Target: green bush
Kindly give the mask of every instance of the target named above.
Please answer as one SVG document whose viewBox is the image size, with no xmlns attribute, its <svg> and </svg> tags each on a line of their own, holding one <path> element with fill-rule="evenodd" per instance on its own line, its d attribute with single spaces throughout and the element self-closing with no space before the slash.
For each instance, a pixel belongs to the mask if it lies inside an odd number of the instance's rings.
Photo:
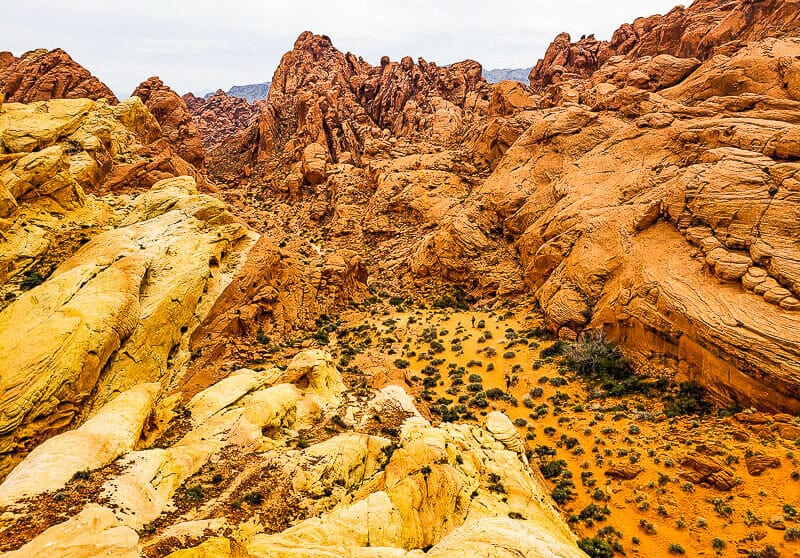
<svg viewBox="0 0 800 558">
<path fill-rule="evenodd" d="M 590 558 L 613 558 L 614 552 L 610 544 L 602 538 L 596 537 L 591 538 L 584 538 L 578 541 L 579 548 L 585 552 Z"/>
<path fill-rule="evenodd" d="M 665 402 L 664 412 L 670 417 L 684 415 L 701 415 L 706 414 L 711 411 L 711 404 L 705 401 L 705 388 L 696 382 L 689 381 L 680 383 L 677 395 L 669 395 L 664 398 Z"/>
<path fill-rule="evenodd" d="M 244 501 L 253 506 L 260 505 L 264 502 L 264 498 L 263 494 L 259 491 L 251 491 L 243 497 Z"/>
<path fill-rule="evenodd" d="M 19 287 L 23 290 L 29 290 L 43 283 L 46 279 L 37 271 L 27 271 L 24 275 Z"/>
<path fill-rule="evenodd" d="M 544 478 L 549 479 L 559 477 L 566 470 L 567 464 L 565 460 L 560 459 L 556 460 L 551 460 L 541 464 L 539 467 Z"/>
<path fill-rule="evenodd" d="M 568 348 L 568 344 L 561 340 L 557 340 L 551 345 L 542 350 L 540 354 L 541 358 L 547 358 L 559 356 L 563 355 Z"/>
</svg>

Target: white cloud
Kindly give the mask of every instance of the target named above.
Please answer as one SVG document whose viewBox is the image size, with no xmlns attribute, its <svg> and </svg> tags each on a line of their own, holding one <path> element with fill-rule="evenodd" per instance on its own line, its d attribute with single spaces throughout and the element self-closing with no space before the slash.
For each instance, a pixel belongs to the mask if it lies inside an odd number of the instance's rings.
<svg viewBox="0 0 800 558">
<path fill-rule="evenodd" d="M 10 50 L 16 54 L 36 48 L 63 48 L 122 96 L 127 96 L 141 80 L 156 74 L 178 91 L 225 88 L 229 85 L 269 81 L 283 53 L 290 49 L 297 36 L 305 29 L 329 35 L 338 49 L 353 52 L 374 63 L 384 54 L 396 59 L 407 54 L 444 64 L 473 57 L 488 68 L 533 66 L 557 32 L 566 31 L 574 37 L 594 33 L 599 38 L 608 38 L 621 23 L 671 9 L 674 0 L 624 0 L 602 3 L 591 0 L 481 0 L 444 1 L 408 0 L 404 2 L 385 0 L 265 0 L 141 0 L 131 3 L 96 0 L 2 0 L 0 31 L 0 50 Z"/>
</svg>

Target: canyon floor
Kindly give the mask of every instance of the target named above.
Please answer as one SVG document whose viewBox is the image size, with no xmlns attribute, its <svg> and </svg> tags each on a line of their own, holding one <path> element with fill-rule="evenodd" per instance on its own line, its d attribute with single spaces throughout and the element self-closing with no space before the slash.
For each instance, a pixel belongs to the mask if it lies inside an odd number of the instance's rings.
<svg viewBox="0 0 800 558">
<path fill-rule="evenodd" d="M 675 405 L 688 396 L 673 384 L 655 386 L 648 393 L 611 396 L 563 364 L 563 343 L 554 341 L 543 326 L 542 313 L 531 303 L 498 304 L 494 309 L 478 311 L 453 309 L 417 308 L 385 293 L 384 300 L 367 309 L 345 312 L 321 327 L 320 332 L 330 331 L 326 347 L 338 356 L 339 367 L 352 370 L 349 381 L 358 386 L 360 366 L 367 370 L 374 361 L 391 360 L 432 421 L 462 421 L 480 423 L 489 411 L 500 410 L 512 418 L 524 442 L 532 465 L 543 473 L 561 514 L 580 538 L 602 537 L 622 553 L 652 557 L 685 554 L 689 556 L 734 556 L 774 546 L 784 556 L 800 555 L 800 462 L 794 454 L 800 451 L 800 421 L 797 417 L 766 415 L 742 409 L 707 409 L 700 415 Z M 786 423 L 785 438 L 769 429 L 770 423 Z"/>
</svg>

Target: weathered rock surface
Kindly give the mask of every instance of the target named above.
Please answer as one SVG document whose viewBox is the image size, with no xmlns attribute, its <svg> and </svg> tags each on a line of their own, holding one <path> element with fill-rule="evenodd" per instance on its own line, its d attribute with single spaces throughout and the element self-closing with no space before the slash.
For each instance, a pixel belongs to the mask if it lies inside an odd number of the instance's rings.
<svg viewBox="0 0 800 558">
<path fill-rule="evenodd" d="M 681 474 L 683 477 L 694 483 L 706 483 L 721 491 L 728 491 L 735 486 L 735 479 L 732 473 L 717 458 L 695 452 L 687 455 L 681 462 L 681 467 L 685 469 Z"/>
<path fill-rule="evenodd" d="M 217 150 L 211 171 L 232 186 L 271 200 L 275 228 L 320 228 L 326 240 L 379 263 L 370 276 L 404 290 L 439 281 L 456 284 L 476 298 L 534 292 L 553 330 L 563 339 L 573 339 L 585 328 L 603 327 L 613 340 L 622 341 L 642 368 L 700 381 L 718 401 L 782 410 L 800 411 L 798 315 L 800 299 L 794 187 L 798 160 L 796 86 L 800 48 L 793 2 L 731 2 L 721 5 L 704 1 L 623 27 L 609 44 L 587 39 L 577 55 L 565 36 L 539 69 L 538 93 L 513 82 L 490 85 L 474 80 L 471 62 L 444 69 L 406 59 L 374 68 L 333 48 L 330 39 L 304 32 L 280 65 L 258 126 Z M 571 76 L 550 87 L 544 68 L 562 67 Z"/>
<path fill-rule="evenodd" d="M 260 101 L 250 104 L 245 99 L 227 94 L 220 90 L 213 95 L 204 99 L 188 93 L 182 97 L 198 128 L 205 148 L 209 153 L 232 136 L 249 128 L 257 119 L 264 102 Z"/>
<path fill-rule="evenodd" d="M 754 2 L 740 0 L 722 3 L 711 0 L 699 0 L 691 3 L 690 7 L 677 6 L 666 14 L 638 18 L 631 24 L 625 24 L 615 31 L 610 41 L 598 41 L 592 34 L 572 44 L 569 34 L 559 34 L 548 48 L 543 59 L 539 60 L 529 75 L 532 86 L 541 88 L 572 78 L 588 78 L 614 56 L 623 55 L 630 59 L 668 55 L 674 57 L 706 60 L 717 54 L 728 55 L 746 43 L 771 37 L 795 34 L 800 27 L 799 5 L 793 0 L 770 0 Z"/>
<path fill-rule="evenodd" d="M 472 60 L 441 67 L 421 59 L 415 64 L 409 56 L 396 63 L 384 56 L 379 67 L 373 67 L 362 59 L 336 50 L 328 37 L 305 32 L 297 40 L 292 51 L 284 55 L 271 83 L 269 94 L 258 124 L 258 158 L 262 160 L 275 156 L 279 149 L 297 161 L 306 145 L 317 143 L 326 148 L 333 163 L 343 161 L 346 152 L 356 158 L 369 151 L 369 143 L 391 135 L 406 136 L 425 132 L 442 139 L 451 137 L 463 119 L 485 110 L 489 87 L 481 76 L 481 66 Z"/>
<path fill-rule="evenodd" d="M 581 557 L 573 537 L 544 497 L 544 485 L 501 440 L 477 426 L 448 424 L 435 427 L 421 417 L 400 388 L 386 389 L 379 396 L 381 407 L 397 396 L 396 408 L 410 407 L 405 419 L 397 415 L 399 434 L 395 441 L 355 431 L 327 437 L 312 444 L 297 445 L 297 431 L 322 423 L 343 406 L 356 418 L 376 407 L 346 398 L 344 385 L 329 356 L 317 350 L 298 354 L 286 371 L 275 369 L 262 372 L 243 370 L 195 395 L 185 407 L 189 422 L 181 428 L 181 414 L 161 426 L 169 441 L 174 430 L 176 441 L 125 453 L 83 508 L 72 518 L 43 530 L 10 556 L 23 555 L 45 548 L 67 555 L 83 556 L 113 550 L 121 555 L 139 556 L 140 550 L 163 548 L 180 524 L 190 534 L 194 525 L 203 530 L 201 545 L 176 552 L 173 556 L 288 556 L 447 556 L 466 543 L 489 556 Z M 142 526 L 167 513 L 209 464 L 232 459 L 245 455 L 244 469 L 232 468 L 231 486 L 250 485 L 269 470 L 270 498 L 281 498 L 307 516 L 288 529 L 272 530 L 269 522 L 232 536 L 229 499 L 234 497 L 235 489 L 222 492 L 173 520 L 175 527 L 142 531 Z M 88 448 L 74 436 L 91 428 L 91 420 L 78 430 L 57 436 L 39 447 L 17 470 L 34 471 L 42 462 L 52 462 L 68 448 L 74 455 Z M 26 513 L 39 513 L 37 500 L 22 500 L 14 478 L 0 486 L 10 527 Z M 104 413 L 119 413 L 119 399 L 108 404 L 93 420 L 102 422 Z M 68 478 L 53 478 L 47 489 L 65 485 Z M 504 485 L 503 495 L 487 488 L 489 483 Z M 94 470 L 85 472 L 87 479 L 102 473 Z M 136 533 L 148 532 L 146 540 Z M 504 424 L 497 416 L 491 421 Z"/>
<path fill-rule="evenodd" d="M 88 99 L 47 101 L 28 104 L 6 103 L 0 116 L 0 139 L 4 153 L 0 168 L 4 200 L 0 282 L 5 295 L 0 320 L 0 467 L 3 475 L 35 445 L 53 434 L 78 425 L 113 396 L 139 383 L 160 382 L 167 387 L 184 359 L 189 335 L 231 277 L 255 238 L 216 199 L 199 195 L 193 177 L 166 178 L 194 168 L 161 144 L 161 164 L 149 170 L 151 161 L 141 153 L 163 141 L 158 124 L 140 100 L 133 98 L 114 106 Z M 125 188 L 153 187 L 140 196 L 119 206 L 112 200 L 100 201 L 92 193 L 114 189 L 123 175 Z M 130 181 L 135 174 L 143 184 Z"/>
<path fill-rule="evenodd" d="M 112 103 L 117 103 L 117 98 L 109 88 L 71 58 L 67 53 L 60 49 L 51 50 L 39 49 L 24 53 L 18 58 L 7 52 L 0 52 L 0 93 L 5 92 L 5 101 L 28 103 L 36 101 L 46 101 L 52 99 L 73 99 L 86 98 L 96 100 L 103 98 Z"/>
<path fill-rule="evenodd" d="M 741 401 L 775 410 L 800 410 L 796 363 L 799 345 L 795 264 L 798 252 L 792 237 L 794 208 L 793 186 L 797 167 L 792 140 L 798 120 L 783 109 L 797 105 L 773 72 L 778 60 L 800 54 L 800 42 L 795 39 L 770 39 L 750 45 L 733 56 L 756 57 L 763 62 L 747 62 L 752 78 L 741 82 L 740 93 L 730 97 L 725 80 L 709 81 L 716 89 L 696 98 L 693 77 L 659 95 L 630 85 L 602 82 L 587 93 L 603 91 L 603 98 L 586 96 L 607 112 L 594 111 L 588 106 L 564 105 L 536 114 L 530 127 L 507 149 L 489 178 L 471 192 L 464 204 L 449 211 L 428 238 L 421 240 L 411 264 L 413 272 L 455 279 L 486 276 L 481 254 L 497 254 L 510 238 L 519 252 L 519 264 L 527 285 L 536 295 L 553 329 L 570 336 L 587 326 L 601 326 L 626 345 L 645 367 L 668 367 L 702 383 L 722 401 Z M 724 62 L 716 69 L 730 79 L 738 70 Z M 692 106 L 680 104 L 686 94 Z"/>
<path fill-rule="evenodd" d="M 200 169 L 204 168 L 205 154 L 200 132 L 184 100 L 180 97 L 157 77 L 151 77 L 139 85 L 131 95 L 137 96 L 141 99 L 158 122 L 165 137 L 178 155 L 191 164 Z"/>
</svg>

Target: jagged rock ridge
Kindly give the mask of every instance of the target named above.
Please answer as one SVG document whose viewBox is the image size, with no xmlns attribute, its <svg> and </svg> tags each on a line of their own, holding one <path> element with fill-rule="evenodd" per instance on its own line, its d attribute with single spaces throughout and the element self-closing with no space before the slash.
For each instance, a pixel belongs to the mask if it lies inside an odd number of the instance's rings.
<svg viewBox="0 0 800 558">
<path fill-rule="evenodd" d="M 84 68 L 72 60 L 70 56 L 61 49 L 50 50 L 40 49 L 24 53 L 18 58 L 9 52 L 0 52 L 0 94 L 4 93 L 7 102 L 29 102 L 47 100 L 54 98 L 83 98 L 98 99 L 103 98 L 114 104 L 118 100 L 111 90 Z"/>
</svg>

